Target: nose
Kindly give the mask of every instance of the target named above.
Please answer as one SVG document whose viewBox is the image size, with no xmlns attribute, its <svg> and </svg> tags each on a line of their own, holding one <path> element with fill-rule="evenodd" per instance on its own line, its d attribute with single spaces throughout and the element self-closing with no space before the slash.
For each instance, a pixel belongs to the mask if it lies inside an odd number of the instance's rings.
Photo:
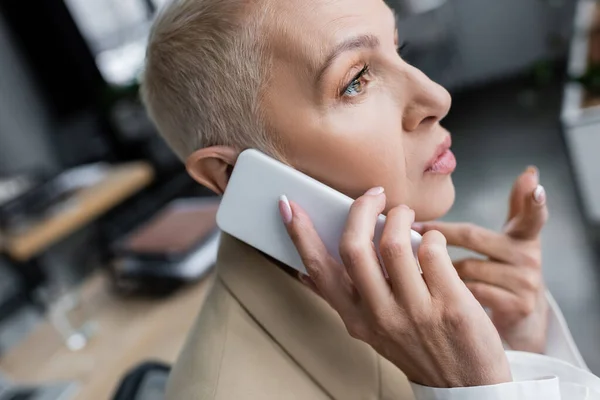
<svg viewBox="0 0 600 400">
<path fill-rule="evenodd" d="M 404 98 L 405 109 L 403 119 L 403 128 L 405 132 L 410 132 L 437 124 L 447 115 L 450 109 L 452 101 L 450 94 L 445 88 L 429 79 L 425 74 L 413 66 L 406 64 L 404 73 L 405 77 L 405 86 L 402 95 Z"/>
</svg>

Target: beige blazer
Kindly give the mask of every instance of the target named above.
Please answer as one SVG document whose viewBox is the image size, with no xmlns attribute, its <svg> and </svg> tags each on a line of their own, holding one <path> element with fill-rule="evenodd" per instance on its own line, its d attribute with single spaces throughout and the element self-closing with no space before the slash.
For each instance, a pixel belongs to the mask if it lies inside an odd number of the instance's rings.
<svg viewBox="0 0 600 400">
<path fill-rule="evenodd" d="M 216 278 L 207 299 L 172 372 L 167 391 L 167 400 L 292 400 L 316 400 L 325 399 L 348 400 L 398 400 L 413 399 L 412 392 L 405 376 L 389 362 L 381 357 L 367 345 L 350 337 L 338 315 L 325 302 L 278 267 L 261 253 L 229 236 L 223 235 L 218 257 Z"/>
</svg>

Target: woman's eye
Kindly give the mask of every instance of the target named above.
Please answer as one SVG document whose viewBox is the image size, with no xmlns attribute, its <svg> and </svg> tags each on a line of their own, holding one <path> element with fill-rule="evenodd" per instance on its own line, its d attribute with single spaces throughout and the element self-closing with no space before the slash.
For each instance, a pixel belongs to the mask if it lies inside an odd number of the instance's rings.
<svg viewBox="0 0 600 400">
<path fill-rule="evenodd" d="M 346 89 L 344 93 L 345 96 L 349 96 L 351 97 L 359 95 L 363 91 L 364 87 L 363 88 L 364 85 L 361 78 L 356 78 L 358 79 L 354 79 Z"/>
<path fill-rule="evenodd" d="M 369 71 L 369 66 L 365 65 L 361 71 L 356 75 L 344 90 L 341 94 L 344 96 L 354 97 L 360 94 L 364 91 L 365 83 L 365 76 Z"/>
</svg>

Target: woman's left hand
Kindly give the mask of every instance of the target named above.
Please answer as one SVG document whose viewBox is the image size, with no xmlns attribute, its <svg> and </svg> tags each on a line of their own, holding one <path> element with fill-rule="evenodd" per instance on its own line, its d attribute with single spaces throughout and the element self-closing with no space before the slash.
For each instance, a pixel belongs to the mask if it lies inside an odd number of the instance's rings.
<svg viewBox="0 0 600 400">
<path fill-rule="evenodd" d="M 491 231 L 471 224 L 435 222 L 415 225 L 414 229 L 423 233 L 430 230 L 438 230 L 446 236 L 449 245 L 466 248 L 488 257 L 487 259 L 470 258 L 454 262 L 455 267 L 467 286 L 482 305 L 490 309 L 492 320 L 503 340 L 514 350 L 544 353 L 546 344 L 549 306 L 546 298 L 542 272 L 540 233 L 548 217 L 545 191 L 539 184 L 539 175 L 536 168 L 530 167 L 516 180 L 511 196 L 508 220 L 502 233 Z"/>
</svg>

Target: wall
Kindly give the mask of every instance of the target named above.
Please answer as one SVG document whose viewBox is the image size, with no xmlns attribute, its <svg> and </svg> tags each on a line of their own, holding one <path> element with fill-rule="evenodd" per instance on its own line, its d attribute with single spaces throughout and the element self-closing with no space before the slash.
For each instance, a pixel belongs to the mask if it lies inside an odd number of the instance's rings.
<svg viewBox="0 0 600 400">
<path fill-rule="evenodd" d="M 36 168 L 53 169 L 57 164 L 51 144 L 52 129 L 50 116 L 28 72 L 24 62 L 12 40 L 1 14 L 0 16 L 0 174 L 13 172 L 29 168 Z"/>
<path fill-rule="evenodd" d="M 444 6 L 432 13 L 400 20 L 400 33 L 408 37 L 409 47 L 430 36 L 438 36 L 443 41 L 448 43 L 423 48 L 423 53 L 436 53 L 442 56 L 433 61 L 430 55 L 426 56 L 424 70 L 437 80 L 447 86 L 463 86 L 506 77 L 530 68 L 538 60 L 549 57 L 564 56 L 568 42 L 575 0 L 447 0 Z M 565 38 L 563 45 L 553 50 L 548 47 L 551 34 L 558 34 Z M 399 4 L 408 0 L 389 0 L 390 5 Z M 446 24 L 447 33 L 439 33 L 440 28 Z"/>
<path fill-rule="evenodd" d="M 505 76 L 527 68 L 543 57 L 553 55 L 548 46 L 550 33 L 554 31 L 562 33 L 566 37 L 572 21 L 573 0 L 555 2 L 558 7 L 548 7 L 552 0 L 451 0 L 456 17 L 457 41 L 463 68 L 462 73 L 457 76 L 459 83 L 472 83 L 487 79 Z"/>
</svg>

